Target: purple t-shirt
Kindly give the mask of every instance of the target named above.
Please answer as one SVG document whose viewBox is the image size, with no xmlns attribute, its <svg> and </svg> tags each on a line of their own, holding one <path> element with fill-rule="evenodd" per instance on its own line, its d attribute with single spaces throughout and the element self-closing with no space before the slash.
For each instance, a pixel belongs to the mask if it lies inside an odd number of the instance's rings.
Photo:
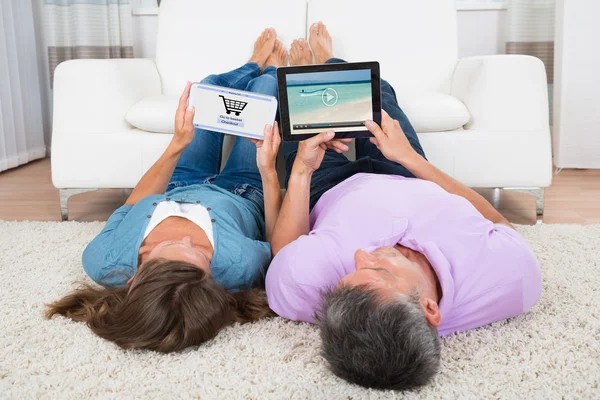
<svg viewBox="0 0 600 400">
<path fill-rule="evenodd" d="M 266 287 L 270 307 L 280 316 L 294 320 L 314 322 L 314 313 L 320 305 L 320 292 L 325 288 L 334 286 L 345 276 L 355 270 L 354 254 L 359 248 L 370 250 L 377 247 L 401 245 L 426 255 L 440 282 L 442 295 L 439 305 L 441 317 L 440 336 L 467 330 L 521 314 L 537 302 L 541 293 L 541 274 L 537 260 L 525 240 L 510 227 L 493 223 L 486 219 L 464 198 L 448 193 L 438 185 L 428 181 L 387 175 L 357 174 L 341 183 L 324 194 L 314 208 L 310 216 L 311 231 L 289 244 L 278 253 L 269 267 L 266 279 Z"/>
</svg>

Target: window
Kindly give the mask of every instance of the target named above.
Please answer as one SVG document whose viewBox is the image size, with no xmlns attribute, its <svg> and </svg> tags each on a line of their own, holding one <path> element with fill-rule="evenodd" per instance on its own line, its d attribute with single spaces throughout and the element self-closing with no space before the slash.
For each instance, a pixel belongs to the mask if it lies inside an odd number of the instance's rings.
<svg viewBox="0 0 600 400">
<path fill-rule="evenodd" d="M 503 10 L 507 8 L 508 0 L 456 0 L 457 10 Z"/>
<path fill-rule="evenodd" d="M 160 0 L 130 0 L 132 12 L 133 15 L 158 15 L 158 5 L 160 4 Z"/>
</svg>

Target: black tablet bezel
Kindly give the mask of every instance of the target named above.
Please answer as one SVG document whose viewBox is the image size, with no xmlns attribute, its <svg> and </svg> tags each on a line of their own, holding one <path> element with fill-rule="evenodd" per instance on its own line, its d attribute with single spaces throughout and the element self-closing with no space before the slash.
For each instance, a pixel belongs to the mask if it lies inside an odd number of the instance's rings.
<svg viewBox="0 0 600 400">
<path fill-rule="evenodd" d="M 333 63 L 317 65 L 282 67 L 277 68 L 277 76 L 279 100 L 279 107 L 281 124 L 280 125 L 281 132 L 284 141 L 301 141 L 317 135 L 319 133 L 303 134 L 292 134 L 290 124 L 287 89 L 286 75 L 290 74 L 320 72 L 344 71 L 348 70 L 369 69 L 371 72 L 371 83 L 373 115 L 373 121 L 379 124 L 381 123 L 381 80 L 379 63 L 375 61 L 370 62 L 342 63 Z M 369 131 L 360 130 L 362 131 L 354 131 L 336 132 L 335 138 L 364 138 L 373 136 Z"/>
</svg>

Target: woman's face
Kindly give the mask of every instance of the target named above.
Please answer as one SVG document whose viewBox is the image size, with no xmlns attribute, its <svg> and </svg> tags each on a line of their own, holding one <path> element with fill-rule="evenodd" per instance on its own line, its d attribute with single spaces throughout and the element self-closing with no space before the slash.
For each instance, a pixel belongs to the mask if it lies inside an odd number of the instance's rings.
<svg viewBox="0 0 600 400">
<path fill-rule="evenodd" d="M 192 264 L 203 270 L 210 275 L 210 260 L 202 251 L 195 247 L 191 237 L 187 236 L 179 240 L 171 240 L 158 243 L 149 254 L 147 260 L 159 258 L 182 261 Z"/>
</svg>

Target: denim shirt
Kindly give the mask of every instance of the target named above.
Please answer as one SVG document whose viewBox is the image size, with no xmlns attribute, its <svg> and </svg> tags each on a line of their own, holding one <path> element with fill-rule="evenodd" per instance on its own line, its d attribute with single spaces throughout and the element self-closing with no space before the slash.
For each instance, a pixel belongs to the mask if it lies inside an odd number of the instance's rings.
<svg viewBox="0 0 600 400">
<path fill-rule="evenodd" d="M 161 195 L 154 195 L 144 198 L 134 205 L 124 205 L 113 213 L 100 233 L 84 250 L 82 260 L 84 271 L 95 281 L 104 286 L 112 287 L 125 286 L 128 279 L 137 271 L 139 250 L 144 238 L 144 233 L 156 207 L 161 201 L 171 201 L 201 204 L 207 208 L 213 223 L 213 232 L 215 244 L 213 257 L 210 265 L 212 278 L 227 290 L 232 292 L 242 289 L 263 286 L 267 268 L 271 259 L 270 245 L 263 241 L 265 229 L 262 210 L 253 202 L 211 184 L 203 184 L 176 188 Z"/>
</svg>

